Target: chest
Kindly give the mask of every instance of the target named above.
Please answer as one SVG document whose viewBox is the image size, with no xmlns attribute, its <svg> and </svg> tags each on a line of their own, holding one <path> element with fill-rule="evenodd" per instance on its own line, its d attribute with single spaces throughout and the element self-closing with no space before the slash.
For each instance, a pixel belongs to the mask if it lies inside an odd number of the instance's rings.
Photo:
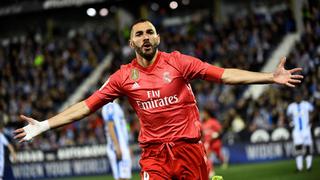
<svg viewBox="0 0 320 180">
<path fill-rule="evenodd" d="M 154 69 L 150 72 L 143 71 L 136 68 L 131 69 L 130 75 L 124 85 L 124 87 L 126 94 L 130 99 L 142 101 L 146 101 L 156 99 L 164 99 L 169 102 L 170 101 L 174 101 L 177 96 L 183 91 L 181 90 L 188 88 L 188 86 L 186 82 L 182 76 L 180 72 L 173 67 L 170 66 L 162 67 L 161 66 Z"/>
<path fill-rule="evenodd" d="M 309 111 L 308 110 L 306 106 L 302 105 L 295 105 L 292 109 L 294 117 L 295 116 L 303 116 L 307 115 Z"/>
</svg>

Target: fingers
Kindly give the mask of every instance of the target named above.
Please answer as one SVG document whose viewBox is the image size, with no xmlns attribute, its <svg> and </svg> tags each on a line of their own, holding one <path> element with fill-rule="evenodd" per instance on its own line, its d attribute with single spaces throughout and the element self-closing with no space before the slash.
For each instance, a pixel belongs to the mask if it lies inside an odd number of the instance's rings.
<svg viewBox="0 0 320 180">
<path fill-rule="evenodd" d="M 287 86 L 291 87 L 295 87 L 294 83 L 295 84 L 297 84 L 301 83 L 301 80 L 299 80 L 303 78 L 303 76 L 299 75 L 293 75 L 292 74 L 291 79 L 290 78 L 286 84 Z"/>
<path fill-rule="evenodd" d="M 21 139 L 20 141 L 19 139 L 19 143 L 22 143 L 26 141 L 25 139 Z"/>
<path fill-rule="evenodd" d="M 15 134 L 19 133 L 24 132 L 24 129 L 22 128 L 18 128 L 20 129 L 16 129 L 14 132 Z"/>
<path fill-rule="evenodd" d="M 305 78 L 301 75 L 291 75 L 291 78 L 296 79 L 302 79 Z"/>
<path fill-rule="evenodd" d="M 26 133 L 23 128 L 21 128 L 16 130 L 13 132 L 17 135 L 14 136 L 14 139 L 20 139 L 26 136 Z"/>
<path fill-rule="evenodd" d="M 291 79 L 290 78 L 289 83 L 301 83 L 301 80 Z"/>
<path fill-rule="evenodd" d="M 34 119 L 31 118 L 23 115 L 20 115 L 20 117 L 22 120 L 29 121 L 27 122 L 33 125 L 34 125 Z"/>
<path fill-rule="evenodd" d="M 26 133 L 23 128 L 21 128 L 14 131 L 15 132 L 13 133 L 18 134 L 14 136 L 14 139 L 20 139 L 19 142 L 20 143 L 24 142 L 27 140 L 25 139 Z"/>
<path fill-rule="evenodd" d="M 290 87 L 294 87 L 296 86 L 288 82 L 285 84 Z"/>
<path fill-rule="evenodd" d="M 286 61 L 286 57 L 282 57 L 280 60 L 280 62 L 278 66 L 279 67 L 284 67 Z"/>
<path fill-rule="evenodd" d="M 14 139 L 18 139 L 22 138 L 26 136 L 26 134 L 27 133 L 24 132 L 20 133 L 15 136 L 14 135 Z"/>
<path fill-rule="evenodd" d="M 295 68 L 288 71 L 291 73 L 291 74 L 302 71 L 302 68 Z"/>
</svg>

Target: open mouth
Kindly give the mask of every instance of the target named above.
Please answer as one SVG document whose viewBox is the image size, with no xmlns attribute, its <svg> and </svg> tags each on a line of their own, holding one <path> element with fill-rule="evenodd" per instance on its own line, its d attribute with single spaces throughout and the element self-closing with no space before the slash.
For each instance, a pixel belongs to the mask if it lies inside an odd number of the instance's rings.
<svg viewBox="0 0 320 180">
<path fill-rule="evenodd" d="M 148 50 L 150 50 L 152 47 L 151 43 L 147 43 L 143 44 L 142 48 L 143 46 L 143 49 Z"/>
</svg>

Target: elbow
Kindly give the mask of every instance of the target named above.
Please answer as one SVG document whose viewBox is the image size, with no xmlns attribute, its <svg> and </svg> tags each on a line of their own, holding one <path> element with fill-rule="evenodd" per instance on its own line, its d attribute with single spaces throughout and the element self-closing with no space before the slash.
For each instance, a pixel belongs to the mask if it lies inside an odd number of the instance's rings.
<svg viewBox="0 0 320 180">
<path fill-rule="evenodd" d="M 232 85 L 237 84 L 241 84 L 240 80 L 239 82 L 237 76 L 234 75 L 234 70 L 232 69 L 225 69 L 224 73 L 222 74 L 221 81 L 223 84 L 227 84 Z"/>
</svg>

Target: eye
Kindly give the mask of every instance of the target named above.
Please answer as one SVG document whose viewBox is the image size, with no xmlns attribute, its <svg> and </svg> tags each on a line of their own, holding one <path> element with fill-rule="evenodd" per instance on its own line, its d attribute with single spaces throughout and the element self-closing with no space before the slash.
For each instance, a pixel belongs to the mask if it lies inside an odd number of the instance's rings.
<svg viewBox="0 0 320 180">
<path fill-rule="evenodd" d="M 150 29 L 151 30 L 147 30 L 147 33 L 150 34 L 154 34 L 154 31 Z"/>
<path fill-rule="evenodd" d="M 135 36 L 138 37 L 142 35 L 143 34 L 142 31 L 139 31 L 135 33 Z"/>
</svg>

